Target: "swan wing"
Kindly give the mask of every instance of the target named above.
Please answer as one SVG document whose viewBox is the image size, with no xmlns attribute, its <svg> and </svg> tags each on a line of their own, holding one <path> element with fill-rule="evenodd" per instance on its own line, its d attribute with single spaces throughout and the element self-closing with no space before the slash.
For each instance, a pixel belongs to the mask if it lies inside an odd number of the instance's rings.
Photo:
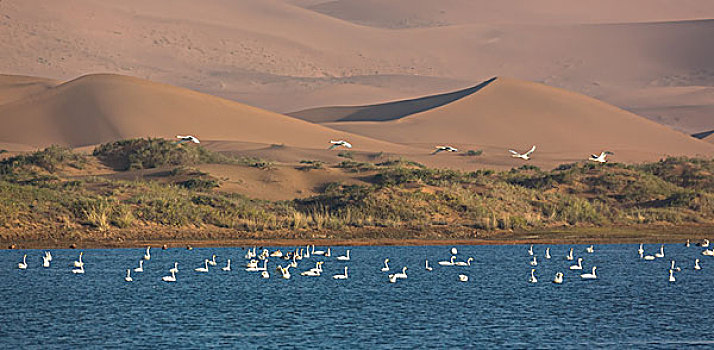
<svg viewBox="0 0 714 350">
<path fill-rule="evenodd" d="M 534 144 L 531 149 L 527 152 L 526 151 L 525 155 L 528 156 L 534 152 L 536 150 L 536 146 Z"/>
<path fill-rule="evenodd" d="M 513 150 L 509 149 L 509 152 L 513 154 L 515 156 L 519 156 L 521 155 L 517 152 Z"/>
</svg>

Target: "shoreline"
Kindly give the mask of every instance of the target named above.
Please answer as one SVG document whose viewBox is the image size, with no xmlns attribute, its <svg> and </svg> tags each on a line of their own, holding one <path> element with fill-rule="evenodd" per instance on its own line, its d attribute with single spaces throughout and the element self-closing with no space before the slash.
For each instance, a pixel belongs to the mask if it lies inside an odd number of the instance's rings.
<svg viewBox="0 0 714 350">
<path fill-rule="evenodd" d="M 443 245 L 505 245 L 528 244 L 581 244 L 684 243 L 689 239 L 693 245 L 705 238 L 714 238 L 714 226 L 660 226 L 628 227 L 593 227 L 569 228 L 519 232 L 478 232 L 472 229 L 470 234 L 462 230 L 451 228 L 443 228 L 416 233 L 407 231 L 407 236 L 403 235 L 406 230 L 392 229 L 380 229 L 358 230 L 350 232 L 301 232 L 289 234 L 274 232 L 244 233 L 242 238 L 233 231 L 232 237 L 227 237 L 227 231 L 219 230 L 212 230 L 209 236 L 200 236 L 208 233 L 203 230 L 193 230 L 197 234 L 192 237 L 181 230 L 172 230 L 175 234 L 169 237 L 163 229 L 160 234 L 154 231 L 145 232 L 139 238 L 135 233 L 122 235 L 120 231 L 112 234 L 102 233 L 101 237 L 90 235 L 83 237 L 75 232 L 69 237 L 37 237 L 26 239 L 3 237 L 0 241 L 0 249 L 91 249 L 114 248 L 136 248 L 150 246 L 156 248 L 219 247 L 294 247 L 312 244 L 319 246 L 420 246 Z M 390 237 L 389 234 L 401 233 L 402 237 Z"/>
</svg>

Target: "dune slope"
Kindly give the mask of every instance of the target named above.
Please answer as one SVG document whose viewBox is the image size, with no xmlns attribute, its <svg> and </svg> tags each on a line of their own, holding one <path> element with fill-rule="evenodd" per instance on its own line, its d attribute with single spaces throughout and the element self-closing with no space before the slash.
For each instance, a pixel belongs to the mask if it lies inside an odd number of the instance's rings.
<svg viewBox="0 0 714 350">
<path fill-rule="evenodd" d="M 442 143 L 475 145 L 494 152 L 506 154 L 508 148 L 527 150 L 533 144 L 538 145 L 537 157 L 546 160 L 558 161 L 582 159 L 592 153 L 608 150 L 615 152 L 619 161 L 640 161 L 668 155 L 714 155 L 714 147 L 706 143 L 595 99 L 578 94 L 540 84 L 505 78 L 499 78 L 481 90 L 449 104 L 396 120 L 387 121 L 335 122 L 323 124 L 341 130 L 400 143 Z M 374 120 L 380 120 L 378 106 L 371 106 Z M 394 103 L 388 103 L 384 108 L 394 108 Z"/>
<path fill-rule="evenodd" d="M 118 139 L 149 136 L 171 138 L 178 134 L 192 134 L 204 140 L 236 141 L 260 144 L 279 144 L 295 147 L 325 149 L 330 138 L 346 138 L 363 150 L 379 150 L 398 146 L 342 132 L 337 132 L 328 128 L 250 106 L 185 89 L 124 76 L 103 74 L 84 76 L 11 102 L 0 105 L 0 141 L 39 147 L 54 144 L 60 144 L 76 147 L 101 143 Z"/>
</svg>

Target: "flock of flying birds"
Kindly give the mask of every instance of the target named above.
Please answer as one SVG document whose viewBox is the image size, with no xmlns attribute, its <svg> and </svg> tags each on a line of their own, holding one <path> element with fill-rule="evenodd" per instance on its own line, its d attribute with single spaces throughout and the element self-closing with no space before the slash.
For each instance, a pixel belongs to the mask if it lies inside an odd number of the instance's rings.
<svg viewBox="0 0 714 350">
<path fill-rule="evenodd" d="M 513 158 L 519 158 L 527 161 L 531 159 L 531 155 L 535 152 L 537 146 L 533 145 L 531 149 L 523 153 L 520 153 L 511 149 L 508 150 Z M 341 147 L 350 149 L 354 146 L 347 141 L 342 139 L 340 140 L 330 140 L 330 147 L 327 149 L 332 150 Z M 588 159 L 594 162 L 607 163 L 606 156 L 615 154 L 609 151 L 604 151 L 599 154 L 592 154 Z M 195 137 L 190 135 L 184 136 L 178 135 L 175 137 L 179 140 L 175 142 L 179 144 L 191 142 L 198 144 L 201 142 Z M 434 152 L 433 150 L 432 155 L 442 152 L 458 152 L 458 149 L 448 145 L 444 146 L 436 146 Z"/>
<path fill-rule="evenodd" d="M 318 277 L 322 275 L 324 263 L 332 258 L 332 252 L 330 247 L 325 250 L 315 250 L 315 246 L 308 245 L 304 248 L 299 248 L 283 253 L 280 249 L 272 251 L 265 249 L 258 255 L 256 248 L 248 249 L 245 255 L 245 271 L 258 274 L 265 279 L 271 278 L 267 263 L 272 259 L 276 260 L 276 274 L 283 279 L 290 279 L 292 275 L 290 269 L 296 269 L 303 263 L 312 258 L 316 259 L 314 267 L 301 271 L 298 275 L 308 277 Z M 474 258 L 470 256 L 467 260 L 457 261 L 458 250 L 454 246 L 451 250 L 451 256 L 449 260 L 439 261 L 437 265 L 447 267 L 469 267 Z M 132 273 L 144 273 L 144 262 L 151 260 L 151 248 L 147 247 L 144 255 L 138 262 L 138 267 L 126 270 L 125 282 L 133 282 Z M 536 267 L 539 263 L 531 244 L 527 254 L 533 258 L 529 263 L 532 267 L 528 282 L 537 284 Z M 649 261 L 665 257 L 664 245 L 653 255 L 645 255 L 644 247 L 641 243 L 638 250 L 640 260 Z M 401 270 L 386 275 L 388 283 L 395 283 L 399 280 L 408 278 L 407 271 L 409 267 L 404 266 Z M 577 260 L 576 264 L 569 266 L 569 270 L 576 271 L 584 271 L 582 256 L 575 259 L 573 247 L 565 258 L 569 261 Z M 203 264 L 193 270 L 198 273 L 208 273 L 211 266 L 217 266 L 215 253 L 211 259 L 204 259 Z M 75 274 L 85 274 L 83 252 L 80 252 L 78 260 L 73 262 L 71 272 Z M 173 267 L 168 270 L 168 275 L 162 277 L 163 282 L 177 282 L 178 262 L 174 262 Z M 669 271 L 669 282 L 676 282 L 675 272 L 682 271 L 672 259 Z M 591 266 L 591 272 L 579 275 L 584 280 L 593 280 L 598 278 L 596 272 L 597 266 Z M 348 263 L 351 259 L 349 248 L 345 253 L 334 258 L 338 262 Z M 332 279 L 341 280 L 349 279 L 348 266 L 344 266 L 344 273 L 332 275 Z M 49 268 L 52 257 L 51 252 L 45 251 L 43 258 L 43 268 Z M 561 284 L 565 281 L 563 272 L 557 272 L 552 282 L 557 284 Z M 385 258 L 380 272 L 393 272 L 389 264 L 389 258 Z M 20 270 L 28 269 L 27 254 L 25 254 L 22 261 L 17 265 Z M 469 282 L 469 276 L 465 274 L 458 274 L 458 282 Z M 231 260 L 227 259 L 226 266 L 219 268 L 223 271 L 232 271 Z M 701 254 L 705 256 L 714 256 L 714 249 L 706 249 Z M 696 246 L 708 248 L 711 243 L 705 239 Z M 701 270 L 700 259 L 694 259 L 694 270 Z M 424 269 L 429 272 L 434 269 L 425 258 Z M 544 259 L 551 260 L 550 247 L 546 247 Z M 595 252 L 595 246 L 591 245 L 585 249 L 586 253 L 591 254 Z M 691 246 L 688 239 L 685 246 Z"/>
</svg>

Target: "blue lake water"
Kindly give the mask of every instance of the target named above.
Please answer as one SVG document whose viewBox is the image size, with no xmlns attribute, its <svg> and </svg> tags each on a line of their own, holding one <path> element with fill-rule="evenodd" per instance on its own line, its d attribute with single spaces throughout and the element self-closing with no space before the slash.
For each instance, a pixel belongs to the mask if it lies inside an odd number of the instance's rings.
<svg viewBox="0 0 714 350">
<path fill-rule="evenodd" d="M 333 257 L 303 259 L 287 281 L 275 269 L 276 263 L 286 265 L 283 259 L 271 258 L 268 268 L 272 278 L 263 280 L 258 273 L 244 271 L 246 249 L 239 248 L 153 249 L 142 274 L 132 272 L 133 282 L 124 282 L 126 269 L 137 267 L 144 249 L 84 249 L 85 275 L 72 275 L 70 265 L 78 258 L 79 250 L 52 250 L 53 260 L 50 268 L 42 268 L 41 250 L 0 250 L 0 349 L 64 348 L 252 348 L 389 349 L 438 348 L 655 348 L 714 347 L 714 291 L 714 258 L 700 255 L 703 248 L 665 245 L 666 257 L 652 261 L 639 260 L 636 245 L 597 245 L 590 255 L 582 245 L 551 245 L 552 260 L 543 259 L 545 245 L 535 245 L 537 284 L 528 283 L 531 269 L 528 246 L 458 246 L 458 262 L 474 256 L 471 267 L 441 267 L 436 262 L 450 259 L 449 247 L 438 246 L 418 247 L 332 247 Z M 390 259 L 391 274 L 407 265 L 408 279 L 389 284 L 386 272 L 380 271 L 385 257 Z M 570 246 L 575 248 L 575 257 L 584 257 L 584 271 L 572 271 L 567 268 L 574 263 L 564 259 Z M 313 267 L 317 260 L 325 261 L 323 277 L 303 277 L 298 273 Z M 193 272 L 215 253 L 219 264 L 207 273 Z M 176 283 L 161 282 L 175 261 L 180 264 Z M 596 265 L 599 279 L 585 282 L 578 276 Z M 677 260 L 676 283 L 668 282 L 670 259 Z M 349 266 L 349 280 L 332 280 L 332 275 L 342 273 L 344 266 Z M 563 285 L 550 283 L 558 270 L 566 274 Z M 344 254 L 345 249 L 351 249 L 351 262 L 336 261 L 335 256 Z M 24 253 L 29 255 L 27 271 L 16 268 Z M 660 245 L 645 245 L 646 253 L 655 254 Z M 220 271 L 230 257 L 234 271 Z M 424 258 L 428 258 L 434 271 L 424 271 Z M 701 260 L 702 271 L 693 270 L 695 257 Z M 467 283 L 458 282 L 459 273 L 470 277 Z"/>
</svg>

